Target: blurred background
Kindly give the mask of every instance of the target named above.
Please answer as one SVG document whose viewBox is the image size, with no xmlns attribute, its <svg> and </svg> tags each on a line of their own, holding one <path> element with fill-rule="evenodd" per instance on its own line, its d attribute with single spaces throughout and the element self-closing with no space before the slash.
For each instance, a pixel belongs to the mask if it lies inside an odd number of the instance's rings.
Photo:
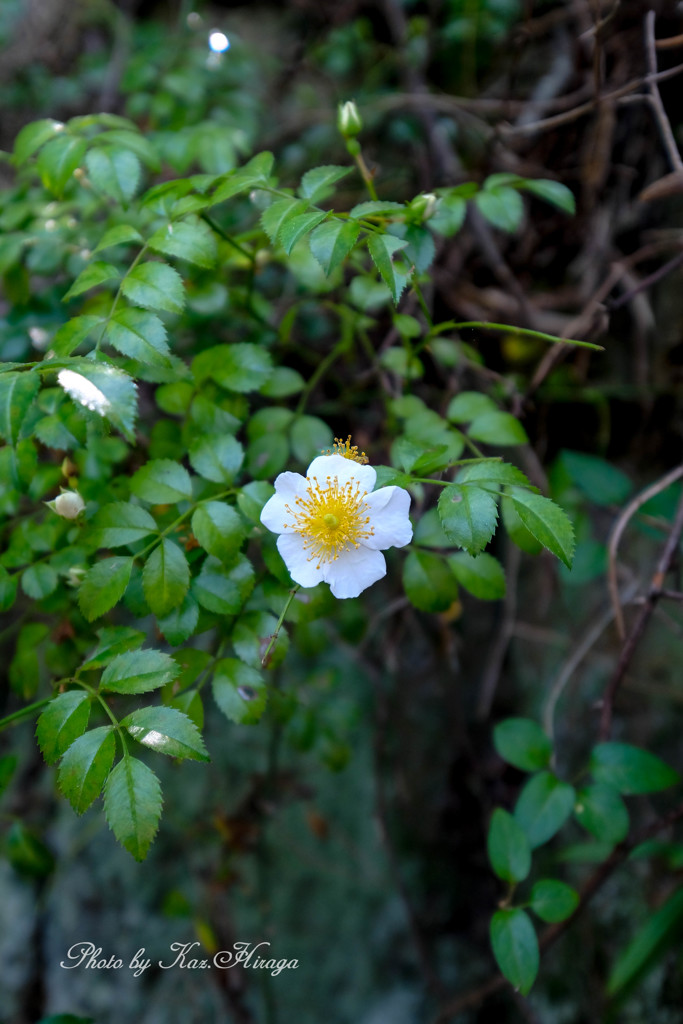
<svg viewBox="0 0 683 1024">
<path fill-rule="evenodd" d="M 228 171 L 263 149 L 274 151 L 280 181 L 292 185 L 311 165 L 349 162 L 335 122 L 338 103 L 354 98 L 364 119 L 363 150 L 381 198 L 395 200 L 499 173 L 555 179 L 572 188 L 578 208 L 573 218 L 531 196 L 517 231 L 497 231 L 473 213 L 458 234 L 440 240 L 426 290 L 438 318 L 503 322 L 600 343 L 605 353 L 567 357 L 566 349 L 516 335 L 461 334 L 461 360 L 444 352 L 410 387 L 435 409 L 448 379 L 460 389 L 499 389 L 531 439 L 513 452 L 522 469 L 570 513 L 579 539 L 574 569 L 495 541 L 509 581 L 505 600 L 483 602 L 464 594 L 443 613 L 421 613 L 387 585 L 368 591 L 366 603 L 327 601 L 322 618 L 294 623 L 295 639 L 277 677 L 281 700 L 298 702 L 296 714 L 250 727 L 206 717 L 211 765 L 162 765 L 166 811 L 148 861 L 138 865 L 115 843 L 98 810 L 78 819 L 57 792 L 27 723 L 0 734 L 2 754 L 16 756 L 18 768 L 2 804 L 3 857 L 0 861 L 0 1022 L 32 1024 L 53 1013 L 143 1024 L 304 1024 L 407 1024 L 453 1020 L 469 1024 L 680 1023 L 683 1003 L 679 920 L 643 961 L 641 983 L 608 1005 L 603 988 L 609 967 L 635 930 L 679 884 L 683 846 L 674 833 L 610 878 L 584 915 L 544 957 L 539 982 L 528 1000 L 504 989 L 487 998 L 477 990 L 497 973 L 489 948 L 488 920 L 501 894 L 486 859 L 486 829 L 492 806 L 512 804 L 524 776 L 498 759 L 491 744 L 491 725 L 507 715 L 547 716 L 551 693 L 562 769 L 570 772 L 596 738 L 596 704 L 620 650 L 609 613 L 606 577 L 608 532 L 631 497 L 681 462 L 683 415 L 683 177 L 644 82 L 655 58 L 661 99 L 674 138 L 681 144 L 683 21 L 680 5 L 592 0 L 311 0 L 210 4 L 140 0 L 0 0 L 0 149 L 7 151 L 28 121 L 110 110 L 135 120 L 163 155 L 162 177 Z M 615 734 L 682 767 L 681 605 L 661 603 L 623 683 Z M 272 956 L 299 961 L 276 977 L 259 970 L 80 970 L 59 967 L 72 943 L 88 941 L 127 962 L 142 946 L 153 962 L 168 961 L 170 943 L 199 940 L 210 954 L 240 941 L 271 943 Z M 48 227 L 28 260 L 34 293 L 11 274 L 0 308 L 0 351 L 4 360 L 28 358 L 32 329 L 60 303 Z M 644 504 L 622 541 L 620 587 L 648 581 L 682 490 L 676 483 Z M 342 359 L 315 391 L 316 413 L 363 445 L 377 434 L 379 411 Z M 279 324 L 302 289 L 316 296 L 316 279 L 303 264 L 294 279 L 275 263 L 261 272 L 256 289 L 264 319 Z M 308 378 L 330 348 L 334 325 L 314 300 L 298 321 L 289 362 Z M 576 886 L 605 855 L 605 849 L 574 827 L 541 855 Z M 378 348 L 393 328 L 388 296 L 361 277 L 350 292 Z M 226 310 L 226 284 L 217 279 L 192 296 L 193 330 L 205 340 Z M 351 175 L 337 196 L 342 209 L 366 197 L 359 177 Z M 668 809 L 665 796 L 632 803 L 637 822 Z M 11 232 L 23 216 L 16 196 L 1 209 L 0 231 Z M 656 12 L 656 37 L 675 41 L 648 51 L 646 14 Z M 18 657 L 12 625 L 0 637 L 6 666 Z M 15 259 L 0 237 L 0 270 L 7 272 Z M 14 171 L 5 159 L 0 182 L 11 189 Z M 417 312 L 410 294 L 400 311 Z"/>
</svg>

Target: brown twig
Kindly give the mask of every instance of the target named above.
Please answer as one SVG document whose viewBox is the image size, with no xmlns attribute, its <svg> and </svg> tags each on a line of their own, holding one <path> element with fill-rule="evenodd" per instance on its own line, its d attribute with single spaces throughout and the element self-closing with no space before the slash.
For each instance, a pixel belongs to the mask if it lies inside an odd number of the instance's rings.
<svg viewBox="0 0 683 1024">
<path fill-rule="evenodd" d="M 609 311 L 613 311 L 621 307 L 629 302 L 641 292 L 657 283 L 683 263 L 683 252 L 680 252 L 674 257 L 656 271 L 639 281 L 638 284 L 627 291 L 617 299 L 605 302 Z"/>
<path fill-rule="evenodd" d="M 618 547 L 622 536 L 629 522 L 643 505 L 683 476 L 683 464 L 670 472 L 637 495 L 626 507 L 614 524 L 608 540 L 608 586 L 618 634 L 622 641 L 625 637 L 625 630 L 620 598 L 618 593 L 617 570 L 617 557 Z"/>
<path fill-rule="evenodd" d="M 646 599 L 624 644 L 615 670 L 606 687 L 602 702 L 600 725 L 600 737 L 603 741 L 608 739 L 610 735 L 614 700 L 625 674 L 658 600 L 662 593 L 664 581 L 673 563 L 683 531 L 683 496 L 682 494 L 676 513 L 670 534 L 663 549 L 652 578 Z"/>
<path fill-rule="evenodd" d="M 654 10 L 649 10 L 645 17 L 645 44 L 649 74 L 647 83 L 650 100 L 660 131 L 664 145 L 674 171 L 683 171 L 683 163 L 671 127 L 670 123 L 663 105 L 656 80 L 653 76 L 657 75 L 657 66 L 655 32 L 655 21 L 656 15 Z"/>
</svg>

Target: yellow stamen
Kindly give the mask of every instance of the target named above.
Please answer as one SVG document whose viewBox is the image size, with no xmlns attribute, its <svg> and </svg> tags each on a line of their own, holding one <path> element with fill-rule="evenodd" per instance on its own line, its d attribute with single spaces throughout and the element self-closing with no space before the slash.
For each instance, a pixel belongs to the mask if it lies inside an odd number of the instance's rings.
<svg viewBox="0 0 683 1024">
<path fill-rule="evenodd" d="M 322 450 L 321 455 L 329 455 L 338 454 L 345 458 L 356 462 L 360 464 L 367 464 L 369 460 L 365 452 L 359 452 L 358 445 L 351 445 L 351 435 L 349 434 L 345 442 L 339 438 L 334 437 L 334 444 L 332 449 Z"/>
<path fill-rule="evenodd" d="M 368 491 L 361 492 L 359 483 L 352 478 L 346 484 L 340 484 L 337 478 L 328 476 L 323 487 L 316 477 L 307 477 L 307 496 L 295 498 L 295 507 L 284 506 L 294 520 L 293 524 L 284 523 L 284 529 L 291 529 L 302 537 L 309 561 L 316 559 L 318 569 L 323 563 L 334 561 L 345 551 L 353 547 L 358 548 L 361 541 L 374 535 L 374 528 L 368 526 L 370 518 L 365 500 Z"/>
</svg>

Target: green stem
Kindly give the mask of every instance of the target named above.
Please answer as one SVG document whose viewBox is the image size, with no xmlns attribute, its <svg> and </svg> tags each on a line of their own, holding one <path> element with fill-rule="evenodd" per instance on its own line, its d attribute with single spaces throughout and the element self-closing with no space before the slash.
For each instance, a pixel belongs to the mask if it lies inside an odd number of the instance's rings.
<svg viewBox="0 0 683 1024">
<path fill-rule="evenodd" d="M 255 254 L 244 247 L 229 234 L 204 211 L 200 216 L 221 238 L 229 244 L 247 259 L 248 259 L 253 268 L 255 261 Z"/>
<path fill-rule="evenodd" d="M 347 337 L 343 337 L 319 364 L 309 379 L 303 390 L 299 401 L 295 410 L 295 418 L 299 417 L 303 412 L 311 394 L 318 383 L 328 370 L 333 363 L 348 349 L 349 341 Z"/>
<path fill-rule="evenodd" d="M 119 285 L 110 310 L 108 315 L 104 323 L 95 347 L 96 354 L 99 354 L 100 349 L 104 336 L 115 311 L 122 293 L 122 286 L 124 282 L 140 261 L 148 249 L 149 245 L 146 241 L 137 255 L 126 271 Z"/>
<path fill-rule="evenodd" d="M 142 550 L 132 557 L 136 559 L 142 558 L 150 551 L 165 537 L 171 533 L 201 505 L 207 502 L 220 500 L 232 493 L 233 487 L 216 495 L 212 495 L 193 504 L 176 518 L 173 522 L 162 531 L 154 537 L 152 541 Z"/>
<path fill-rule="evenodd" d="M 290 592 L 279 618 L 273 633 L 262 657 L 261 663 L 264 668 L 267 665 L 270 652 L 276 643 L 287 612 L 295 596 L 300 589 L 300 585 L 297 584 Z"/>
<path fill-rule="evenodd" d="M 373 201 L 378 201 L 378 196 L 374 184 L 373 176 L 366 164 L 363 157 L 362 152 L 358 152 L 354 157 L 355 163 Z"/>
<path fill-rule="evenodd" d="M 461 322 L 449 321 L 438 325 L 433 329 L 432 334 L 439 334 L 449 330 L 456 330 L 466 328 L 479 328 L 487 330 L 511 332 L 548 341 L 554 343 L 572 345 L 597 351 L 604 351 L 604 347 L 599 345 L 575 339 L 563 338 L 542 332 L 513 325 L 502 324 L 485 321 L 475 321 Z"/>
<path fill-rule="evenodd" d="M 32 717 L 52 700 L 51 696 L 35 702 L 1 719 L 0 720 L 0 731 L 13 726 L 28 718 Z"/>
<path fill-rule="evenodd" d="M 421 309 L 431 330 L 433 327 L 433 320 L 430 312 L 428 308 L 418 281 L 417 273 L 414 272 L 411 279 L 412 286 Z"/>
</svg>

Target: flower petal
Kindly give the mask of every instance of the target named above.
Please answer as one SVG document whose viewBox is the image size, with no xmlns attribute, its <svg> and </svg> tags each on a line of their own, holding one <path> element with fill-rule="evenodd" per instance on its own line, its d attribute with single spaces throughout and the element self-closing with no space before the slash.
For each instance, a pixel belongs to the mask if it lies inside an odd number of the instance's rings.
<svg viewBox="0 0 683 1024">
<path fill-rule="evenodd" d="M 331 594 L 340 599 L 357 597 L 362 591 L 386 575 L 386 562 L 381 552 L 362 547 L 352 548 L 340 554 L 337 560 L 322 565 L 323 579 L 330 584 Z"/>
<path fill-rule="evenodd" d="M 302 475 L 291 472 L 286 472 L 279 475 L 275 481 L 276 492 L 266 503 L 261 511 L 260 520 L 268 529 L 275 533 L 283 533 L 286 524 L 292 526 L 294 521 L 292 516 L 286 509 L 286 505 L 293 506 L 297 497 L 306 495 L 306 481 Z"/>
<path fill-rule="evenodd" d="M 392 546 L 401 547 L 411 542 L 413 531 L 408 515 L 410 504 L 410 494 L 403 488 L 396 486 L 390 486 L 379 489 L 366 497 L 365 502 L 370 511 L 370 524 L 375 532 L 361 543 L 366 547 L 372 549 L 385 549 Z"/>
<path fill-rule="evenodd" d="M 279 552 L 284 561 L 291 576 L 294 581 L 304 587 L 312 587 L 323 581 L 324 577 L 322 566 L 318 569 L 316 560 L 309 557 L 304 550 L 304 540 L 299 533 L 288 533 L 279 536 L 276 543 Z"/>
<path fill-rule="evenodd" d="M 307 477 L 316 477 L 321 487 L 328 476 L 337 479 L 341 487 L 353 480 L 359 483 L 361 491 L 371 492 L 376 482 L 376 471 L 370 465 L 362 465 L 337 454 L 327 456 L 320 456 L 313 460 L 307 471 Z"/>
</svg>

